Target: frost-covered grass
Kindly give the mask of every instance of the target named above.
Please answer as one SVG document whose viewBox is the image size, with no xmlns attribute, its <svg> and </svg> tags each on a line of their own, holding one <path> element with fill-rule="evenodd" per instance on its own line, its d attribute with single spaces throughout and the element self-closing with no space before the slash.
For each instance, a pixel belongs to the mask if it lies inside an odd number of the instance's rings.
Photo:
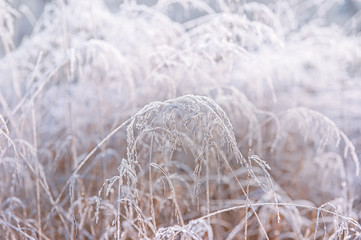
<svg viewBox="0 0 361 240">
<path fill-rule="evenodd" d="M 29 1 L 0 0 L 0 239 L 308 239 L 361 239 L 361 182 L 359 162 L 361 145 L 361 0 L 278 0 L 262 1 L 192 0 L 117 1 L 55 0 L 46 4 L 40 18 L 33 11 Z M 21 33 L 32 32 L 19 42 Z"/>
</svg>

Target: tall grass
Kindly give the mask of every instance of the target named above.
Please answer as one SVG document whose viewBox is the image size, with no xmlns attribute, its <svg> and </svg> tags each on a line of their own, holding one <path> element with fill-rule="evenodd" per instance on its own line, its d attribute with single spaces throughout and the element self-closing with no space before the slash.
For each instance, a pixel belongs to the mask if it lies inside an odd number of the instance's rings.
<svg viewBox="0 0 361 240">
<path fill-rule="evenodd" d="M 32 14 L 27 2 L 16 3 L 9 0 L 0 1 L 0 239 L 287 239 L 361 239 L 361 179 L 359 174 L 361 102 L 361 71 L 360 0 L 338 1 L 236 1 L 218 0 L 200 1 L 168 0 L 148 1 L 56 0 L 46 3 L 41 15 Z M 36 23 L 24 32 L 19 21 Z M 14 37 L 30 31 L 19 43 Z"/>
</svg>

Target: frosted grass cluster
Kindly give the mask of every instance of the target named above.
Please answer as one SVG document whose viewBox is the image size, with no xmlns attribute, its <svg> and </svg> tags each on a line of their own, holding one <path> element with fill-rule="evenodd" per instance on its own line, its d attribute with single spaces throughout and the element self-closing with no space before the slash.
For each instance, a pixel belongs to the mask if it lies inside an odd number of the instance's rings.
<svg viewBox="0 0 361 240">
<path fill-rule="evenodd" d="M 359 165 L 361 141 L 361 0 L 282 1 L 182 0 L 127 1 L 105 0 L 57 0 L 45 2 L 0 0 L 0 239 L 198 239 L 361 239 L 361 181 Z M 43 10 L 39 17 L 35 8 Z"/>
</svg>

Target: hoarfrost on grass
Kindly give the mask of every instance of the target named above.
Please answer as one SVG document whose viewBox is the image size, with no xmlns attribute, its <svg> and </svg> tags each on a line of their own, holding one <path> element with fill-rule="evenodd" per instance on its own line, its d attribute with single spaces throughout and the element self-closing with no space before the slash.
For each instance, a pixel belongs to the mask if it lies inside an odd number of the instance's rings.
<svg viewBox="0 0 361 240">
<path fill-rule="evenodd" d="M 0 0 L 0 231 L 5 239 L 90 239 L 356 239 L 360 238 L 361 180 L 359 175 L 361 102 L 361 37 L 361 6 L 359 0 L 337 1 L 234 1 L 220 0 L 88 1 L 49 1 L 43 6 L 31 6 L 29 1 Z M 40 16 L 34 11 L 36 7 L 43 10 Z"/>
</svg>

